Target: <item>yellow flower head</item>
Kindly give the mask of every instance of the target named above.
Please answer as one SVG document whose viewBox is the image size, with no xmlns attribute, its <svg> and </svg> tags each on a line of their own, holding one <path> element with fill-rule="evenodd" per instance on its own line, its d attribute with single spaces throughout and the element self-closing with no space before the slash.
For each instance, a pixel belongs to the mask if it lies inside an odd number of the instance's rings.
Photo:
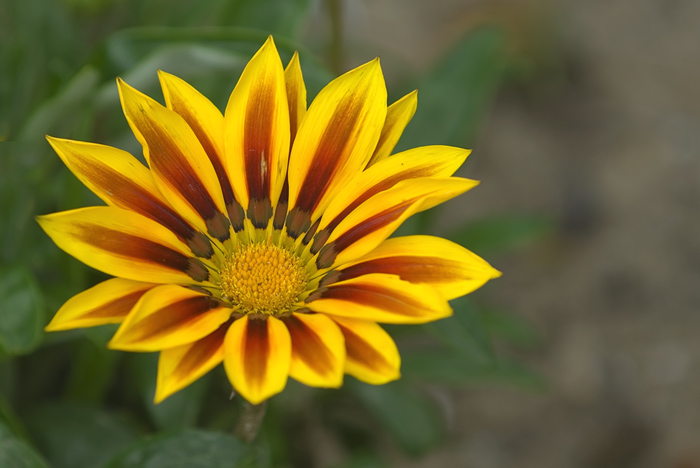
<svg viewBox="0 0 700 468">
<path fill-rule="evenodd" d="M 416 107 L 415 91 L 387 108 L 387 94 L 378 58 L 349 72 L 326 85 L 307 110 L 305 87 L 296 53 L 285 70 L 271 37 L 247 64 L 222 116 L 215 106 L 182 79 L 160 72 L 166 107 L 118 80 L 123 111 L 144 152 L 148 168 L 124 151 L 101 145 L 49 138 L 51 144 L 71 171 L 109 206 L 84 208 L 38 217 L 41 226 L 59 247 L 91 267 L 116 276 L 69 299 L 46 328 L 50 331 L 122 323 L 109 345 L 113 349 L 160 353 L 155 401 L 159 402 L 197 379 L 222 362 L 234 389 L 254 405 L 284 390 L 288 376 L 313 387 L 340 387 L 346 372 L 367 383 L 380 384 L 399 378 L 400 357 L 392 338 L 376 323 L 424 323 L 451 315 L 449 300 L 471 292 L 499 273 L 476 255 L 447 240 L 428 236 L 388 237 L 410 216 L 473 188 L 477 182 L 452 176 L 469 154 L 468 150 L 442 146 L 422 147 L 389 156 Z"/>
</svg>

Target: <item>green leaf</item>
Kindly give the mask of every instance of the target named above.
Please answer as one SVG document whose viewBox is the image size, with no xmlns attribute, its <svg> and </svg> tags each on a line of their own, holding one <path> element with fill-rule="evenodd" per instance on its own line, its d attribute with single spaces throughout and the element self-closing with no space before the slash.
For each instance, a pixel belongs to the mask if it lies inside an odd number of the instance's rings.
<svg viewBox="0 0 700 468">
<path fill-rule="evenodd" d="M 74 403 L 44 405 L 34 409 L 27 415 L 27 426 L 38 446 L 54 468 L 91 468 L 101 466 L 126 447 L 136 439 L 133 431 L 120 420 L 111 414 L 90 406 Z"/>
<path fill-rule="evenodd" d="M 224 14 L 231 26 L 260 29 L 275 35 L 281 35 L 296 38 L 309 15 L 312 2 L 308 0 L 238 0 L 226 3 L 228 7 Z"/>
<path fill-rule="evenodd" d="M 437 408 L 433 402 L 424 395 L 403 381 L 393 382 L 385 385 L 375 386 L 369 385 L 348 379 L 345 384 L 352 393 L 361 401 L 384 426 L 407 453 L 417 455 L 424 453 L 435 446 L 443 437 L 443 422 Z"/>
<path fill-rule="evenodd" d="M 208 49 L 235 53 L 250 58 L 263 44 L 269 36 L 269 32 L 261 29 L 253 29 L 249 27 L 207 27 L 203 28 L 191 27 L 168 28 L 160 27 L 146 27 L 126 29 L 119 31 L 108 38 L 104 51 L 110 65 L 114 66 L 121 70 L 130 68 L 147 56 L 157 51 L 160 47 L 170 45 L 197 45 Z M 281 55 L 285 58 L 289 59 L 296 49 L 306 54 L 306 49 L 299 44 L 284 37 L 275 37 L 275 43 Z"/>
<path fill-rule="evenodd" d="M 253 466 L 254 455 L 251 448 L 229 435 L 199 430 L 184 430 L 171 434 L 167 434 L 145 439 L 131 446 L 111 462 L 104 468 L 246 468 Z"/>
<path fill-rule="evenodd" d="M 19 416 L 15 411 L 6 395 L 4 393 L 6 392 L 0 392 L 0 425 L 4 424 L 9 431 L 19 438 L 29 440 L 29 435 L 22 421 Z M 8 368 L 13 365 L 11 364 L 7 367 L 8 361 L 6 361 L 1 372 L 4 374 L 0 378 L 5 377 L 6 373 L 11 370 Z M 3 382 L 7 384 L 9 382 Z M 8 389 L 2 389 L 6 391 Z"/>
<path fill-rule="evenodd" d="M 109 390 L 114 378 L 116 369 L 122 355 L 107 348 L 105 344 L 107 340 L 95 343 L 95 340 L 84 339 L 76 343 L 77 350 L 74 355 L 69 376 L 67 380 L 65 393 L 68 398 L 96 404 L 100 403 Z M 108 332 L 111 336 L 114 332 L 114 326 L 110 327 L 98 327 L 82 331 L 89 337 L 94 337 L 103 332 Z"/>
<path fill-rule="evenodd" d="M 504 68 L 503 43 L 503 33 L 497 28 L 483 28 L 470 33 L 448 53 L 432 72 L 418 83 L 419 95 L 419 103 L 417 111 L 401 141 L 401 149 L 431 144 L 471 145 L 486 112 L 489 108 L 499 86 Z"/>
<path fill-rule="evenodd" d="M 154 424 L 161 429 L 179 429 L 194 426 L 200 413 L 203 401 L 208 385 L 208 376 L 204 376 L 182 390 L 172 395 L 159 404 L 154 404 L 153 399 L 155 394 L 158 354 L 154 353 L 129 355 L 133 380 L 138 389 L 142 400 Z"/>
<path fill-rule="evenodd" d="M 4 468 L 48 468 L 48 466 L 38 453 L 27 444 L 13 435 L 7 427 L 0 423 L 0 466 Z"/>
<path fill-rule="evenodd" d="M 377 454 L 369 453 L 358 453 L 353 455 L 350 459 L 339 465 L 334 466 L 334 468 L 388 468 L 388 466 Z"/>
<path fill-rule="evenodd" d="M 528 348 L 536 346 L 541 340 L 540 334 L 530 323 L 523 318 L 515 314 L 487 308 L 480 312 L 478 319 L 486 330 L 495 338 L 501 338 L 513 344 Z"/>
<path fill-rule="evenodd" d="M 452 304 L 455 311 L 454 316 L 423 325 L 426 329 L 439 339 L 442 343 L 465 359 L 482 364 L 489 362 L 493 357 L 493 351 L 488 333 L 480 319 L 480 314 L 467 298 L 458 298 Z"/>
<path fill-rule="evenodd" d="M 107 74 L 123 74 L 149 57 L 156 56 L 169 48 L 188 47 L 196 47 L 188 52 L 187 60 L 178 62 L 172 61 L 175 68 L 169 71 L 185 79 L 194 74 L 205 75 L 215 73 L 228 78 L 225 92 L 229 94 L 238 75 L 233 76 L 231 69 L 240 70 L 267 39 L 269 33 L 262 30 L 230 27 L 226 28 L 178 28 L 144 27 L 121 30 L 108 38 L 103 52 L 107 60 L 107 65 L 113 67 Z M 283 61 L 288 61 L 295 51 L 299 51 L 303 73 L 310 97 L 331 79 L 330 73 L 312 53 L 300 44 L 283 37 L 275 37 L 275 43 Z M 229 63 L 221 59 L 225 56 L 229 56 Z"/>
<path fill-rule="evenodd" d="M 539 239 L 554 230 L 554 221 L 550 218 L 542 216 L 515 214 L 506 214 L 476 221 L 472 221 L 450 233 L 447 237 L 452 240 L 479 254 L 517 248 Z"/>
<path fill-rule="evenodd" d="M 75 125 L 76 117 L 83 114 L 88 106 L 99 81 L 99 73 L 93 67 L 85 67 L 70 81 L 58 95 L 44 103 L 38 110 L 33 113 L 19 134 L 19 140 L 31 140 L 41 138 L 46 134 L 60 134 L 64 135 Z"/>
<path fill-rule="evenodd" d="M 37 347 L 42 336 L 42 327 L 44 320 L 44 303 L 42 294 L 32 274 L 25 268 L 21 266 L 7 268 L 0 272 L 0 346 L 7 354 L 16 355 L 28 353 Z"/>
<path fill-rule="evenodd" d="M 462 386 L 482 382 L 502 382 L 532 390 L 542 390 L 545 385 L 542 377 L 519 363 L 502 358 L 496 359 L 485 365 L 480 365 L 469 361 L 449 350 L 410 350 L 402 353 L 402 374 L 406 380 L 410 380 L 448 385 Z"/>
</svg>

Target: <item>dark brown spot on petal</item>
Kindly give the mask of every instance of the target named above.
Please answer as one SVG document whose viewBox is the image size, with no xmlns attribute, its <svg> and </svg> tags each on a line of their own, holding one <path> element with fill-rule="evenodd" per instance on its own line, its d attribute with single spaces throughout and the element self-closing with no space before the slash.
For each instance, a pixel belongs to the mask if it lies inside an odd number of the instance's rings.
<svg viewBox="0 0 700 468">
<path fill-rule="evenodd" d="M 288 205 L 287 200 L 283 202 L 279 202 L 276 207 L 275 211 L 275 215 L 273 221 L 273 226 L 275 230 L 281 230 L 284 226 L 287 214 Z"/>
<path fill-rule="evenodd" d="M 284 226 L 288 208 L 289 189 L 288 180 L 287 176 L 285 176 L 285 180 L 281 194 L 276 207 L 273 222 L 273 227 L 277 230 L 281 230 Z"/>
<path fill-rule="evenodd" d="M 241 232 L 244 228 L 245 213 L 242 207 L 235 199 L 232 203 L 227 203 L 226 207 L 229 217 L 232 226 L 235 232 Z"/>
<path fill-rule="evenodd" d="M 160 265 L 173 270 L 184 272 L 189 275 L 196 281 L 205 281 L 208 277 L 208 271 L 198 259 L 186 256 L 166 246 L 144 238 L 92 224 L 78 224 L 78 231 L 75 235 L 80 241 L 119 256 L 131 259 Z"/>
<path fill-rule="evenodd" d="M 186 285 L 185 287 L 188 289 L 192 290 L 201 294 L 208 295 L 212 295 L 211 291 L 199 285 Z"/>
<path fill-rule="evenodd" d="M 330 235 L 332 231 L 336 226 L 331 227 L 327 227 L 320 231 L 314 238 L 314 240 L 310 249 L 310 253 L 314 254 L 318 253 L 320 249 L 324 246 Z"/>
<path fill-rule="evenodd" d="M 205 281 L 209 278 L 209 273 L 207 269 L 204 265 L 199 259 L 195 258 L 188 258 L 188 266 L 185 271 L 190 277 L 196 281 L 201 282 Z"/>
<path fill-rule="evenodd" d="M 286 220 L 287 234 L 291 237 L 295 239 L 300 235 L 308 230 L 310 226 L 310 213 L 299 208 L 295 207 L 288 214 Z"/>
<path fill-rule="evenodd" d="M 309 303 L 315 300 L 320 299 L 322 298 L 327 288 L 323 287 L 321 287 L 312 292 L 304 301 L 305 303 Z"/>
<path fill-rule="evenodd" d="M 208 232 L 211 236 L 216 238 L 222 242 L 228 239 L 230 236 L 229 228 L 230 224 L 229 219 L 223 214 L 217 211 L 212 217 L 205 220 L 205 222 Z"/>
<path fill-rule="evenodd" d="M 333 283 L 340 281 L 341 276 L 341 272 L 336 270 L 332 270 L 327 273 L 322 279 L 319 284 L 319 287 L 323 288 Z"/>
<path fill-rule="evenodd" d="M 318 269 L 328 268 L 332 266 L 339 252 L 335 247 L 335 242 L 331 242 L 331 243 L 324 246 L 321 250 L 316 260 L 316 264 Z"/>
<path fill-rule="evenodd" d="M 333 355 L 313 329 L 297 318 L 292 315 L 284 319 L 284 321 L 290 333 L 292 342 L 292 351 L 294 355 L 302 361 L 310 368 L 318 374 L 325 375 L 333 373 Z"/>
<path fill-rule="evenodd" d="M 188 246 L 197 257 L 205 258 L 209 258 L 213 255 L 214 251 L 209 238 L 203 234 L 199 232 L 194 232 L 192 238 L 185 240 Z"/>
<path fill-rule="evenodd" d="M 303 245 L 308 245 L 311 240 L 316 232 L 321 221 L 321 217 L 314 222 L 314 223 L 309 229 L 306 234 L 302 240 Z"/>
<path fill-rule="evenodd" d="M 258 229 L 265 229 L 272 215 L 272 208 L 270 200 L 266 198 L 267 199 L 252 199 L 250 200 L 247 214 L 253 226 Z"/>
</svg>

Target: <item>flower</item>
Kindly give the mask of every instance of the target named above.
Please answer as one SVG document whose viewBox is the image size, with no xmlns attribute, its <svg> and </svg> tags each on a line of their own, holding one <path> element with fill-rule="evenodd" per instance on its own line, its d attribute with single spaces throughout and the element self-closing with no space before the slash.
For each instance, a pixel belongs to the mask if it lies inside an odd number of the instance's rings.
<svg viewBox="0 0 700 468">
<path fill-rule="evenodd" d="M 400 378 L 400 356 L 392 339 L 377 323 L 424 323 L 451 315 L 449 300 L 468 293 L 501 274 L 473 253 L 450 241 L 430 236 L 389 237 L 406 218 L 471 189 L 478 182 L 452 176 L 469 154 L 468 150 L 443 146 L 422 147 L 389 156 L 416 108 L 415 91 L 387 108 L 387 94 L 378 58 L 351 71 L 327 84 L 307 110 L 305 88 L 297 53 L 284 70 L 271 36 L 246 66 L 230 98 L 224 114 L 185 81 L 159 71 L 166 107 L 117 79 L 120 96 L 126 118 L 143 149 L 148 168 L 130 154 L 112 147 L 48 137 L 50 143 L 71 171 L 107 204 L 40 216 L 37 221 L 60 248 L 91 267 L 115 276 L 69 299 L 45 329 L 53 331 L 121 322 L 108 347 L 122 351 L 160 352 L 155 399 L 158 403 L 222 363 L 234 389 L 254 405 L 284 390 L 288 376 L 313 387 L 340 387 L 345 373 L 374 385 Z"/>
</svg>

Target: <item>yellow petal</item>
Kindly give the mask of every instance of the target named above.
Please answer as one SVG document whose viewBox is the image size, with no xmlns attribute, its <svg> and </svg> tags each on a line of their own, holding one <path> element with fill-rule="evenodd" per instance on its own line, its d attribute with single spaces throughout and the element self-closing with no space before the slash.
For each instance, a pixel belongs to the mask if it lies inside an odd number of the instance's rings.
<svg viewBox="0 0 700 468">
<path fill-rule="evenodd" d="M 290 135 L 290 123 L 283 65 L 271 36 L 246 66 L 229 100 L 225 115 L 225 146 L 229 175 L 237 198 L 241 203 L 253 225 L 257 228 L 265 228 L 272 215 L 272 208 L 278 201 L 287 169 Z"/>
<path fill-rule="evenodd" d="M 189 246 L 196 256 L 208 258 L 213 254 L 213 249 L 207 237 L 195 229 L 177 213 L 173 210 L 158 189 L 149 170 L 130 154 L 124 151 L 108 146 L 47 137 L 49 142 L 70 170 L 92 191 L 109 205 L 133 211 L 150 218 L 167 227 Z"/>
<path fill-rule="evenodd" d="M 210 334 L 230 318 L 232 310 L 215 297 L 177 285 L 161 285 L 149 291 L 140 299 L 126 318 L 109 343 L 110 348 L 123 350 L 148 352 L 161 350 L 194 342 Z"/>
<path fill-rule="evenodd" d="M 336 281 L 359 277 L 366 274 L 377 273 L 391 274 L 411 283 L 429 284 L 437 289 L 448 300 L 463 296 L 479 288 L 489 280 L 501 276 L 499 272 L 478 256 L 456 243 L 437 237 L 419 235 L 387 239 L 376 248 L 358 260 L 345 265 L 339 270 L 330 274 Z"/>
<path fill-rule="evenodd" d="M 367 165 L 369 167 L 384 159 L 389 156 L 398 142 L 405 128 L 408 124 L 415 113 L 417 106 L 417 90 L 410 93 L 387 108 L 387 116 L 376 148 Z"/>
<path fill-rule="evenodd" d="M 208 280 L 208 271 L 200 260 L 192 257 L 187 246 L 183 243 L 170 231 L 157 222 L 136 213 L 113 207 L 90 207 L 46 215 L 37 217 L 37 221 L 58 247 L 87 265 L 110 275 L 138 281 L 157 283 L 194 283 Z"/>
<path fill-rule="evenodd" d="M 446 300 L 437 289 L 425 284 L 414 284 L 404 281 L 393 275 L 377 274 L 368 274 L 324 287 L 307 298 L 307 307 L 314 311 L 336 316 L 387 323 L 407 324 L 412 323 L 425 323 L 452 315 L 452 310 Z"/>
<path fill-rule="evenodd" d="M 224 366 L 229 379 L 235 390 L 252 404 L 258 404 L 283 390 L 289 374 L 291 355 L 291 341 L 288 329 L 281 321 L 271 316 L 264 319 L 250 319 L 248 315 L 233 322 L 226 336 L 224 346 Z"/>
<path fill-rule="evenodd" d="M 312 252 L 317 251 L 319 242 L 325 242 L 330 232 L 351 212 L 374 195 L 391 188 L 403 180 L 430 177 L 449 177 L 457 170 L 469 155 L 470 151 L 459 148 L 444 146 L 428 146 L 413 149 L 395 155 L 391 158 L 383 160 L 359 174 L 348 182 L 347 186 L 333 199 L 324 213 Z"/>
<path fill-rule="evenodd" d="M 229 239 L 229 220 L 224 214 L 225 206 L 217 175 L 201 144 L 192 130 L 181 116 L 118 79 L 118 86 L 123 109 L 126 117 L 136 137 L 142 146 L 157 186 L 176 211 L 201 230 L 221 241 Z"/>
<path fill-rule="evenodd" d="M 307 105 L 306 90 L 299 61 L 299 56 L 296 51 L 285 71 L 285 80 L 290 119 L 290 148 L 294 141 L 298 130 L 299 125 L 306 111 Z M 287 174 L 285 172 L 283 188 L 276 206 L 273 222 L 273 226 L 275 230 L 279 230 L 283 229 L 288 209 L 289 187 Z"/>
<path fill-rule="evenodd" d="M 155 284 L 140 282 L 119 278 L 113 278 L 98 284 L 72 297 L 61 307 L 45 329 L 47 331 L 56 331 L 95 326 L 111 323 L 120 323 L 145 292 L 156 286 Z"/>
<path fill-rule="evenodd" d="M 330 234 L 327 243 L 320 249 L 315 263 L 319 269 L 329 268 L 355 259 L 369 252 L 392 234 L 404 220 L 416 212 L 429 208 L 461 194 L 475 186 L 479 183 L 468 179 L 454 178 L 421 178 L 402 181 L 392 188 L 371 197 L 346 216 Z"/>
<path fill-rule="evenodd" d="M 166 106 L 181 116 L 190 127 L 198 139 L 207 155 L 217 175 L 228 214 L 234 230 L 239 231 L 243 229 L 244 214 L 241 205 L 235 198 L 225 166 L 224 137 L 224 117 L 215 105 L 185 81 L 173 75 L 159 71 L 159 77 L 165 98 Z"/>
<path fill-rule="evenodd" d="M 377 385 L 387 383 L 400 378 L 400 356 L 397 348 L 390 335 L 374 322 L 335 316 L 333 320 L 338 324 L 344 336 L 347 353 L 345 372 L 364 382 Z"/>
<path fill-rule="evenodd" d="M 159 403 L 169 396 L 194 382 L 222 362 L 224 353 L 223 348 L 224 338 L 229 325 L 227 321 L 212 333 L 203 338 L 192 343 L 162 350 L 159 357 L 158 365 L 157 384 L 154 402 Z"/>
<path fill-rule="evenodd" d="M 292 348 L 292 356 L 290 370 L 290 376 L 302 383 L 316 387 L 337 388 L 343 384 L 343 372 L 346 354 L 343 335 L 336 324 L 327 316 L 320 314 L 302 314 L 296 313 L 283 320 L 288 329 L 291 336 Z"/>
<path fill-rule="evenodd" d="M 284 72 L 285 81 L 290 120 L 290 144 L 293 143 L 300 124 L 306 112 L 307 106 L 307 93 L 300 65 L 299 56 L 298 52 L 295 52 Z"/>
<path fill-rule="evenodd" d="M 309 108 L 301 124 L 291 152 L 289 167 L 289 204 L 291 208 L 287 223 L 287 232 L 293 237 L 298 237 L 324 210 L 332 198 L 334 193 L 364 168 L 376 145 L 386 116 L 386 89 L 378 58 L 371 62 L 355 69 L 334 80 L 321 91 Z"/>
</svg>

